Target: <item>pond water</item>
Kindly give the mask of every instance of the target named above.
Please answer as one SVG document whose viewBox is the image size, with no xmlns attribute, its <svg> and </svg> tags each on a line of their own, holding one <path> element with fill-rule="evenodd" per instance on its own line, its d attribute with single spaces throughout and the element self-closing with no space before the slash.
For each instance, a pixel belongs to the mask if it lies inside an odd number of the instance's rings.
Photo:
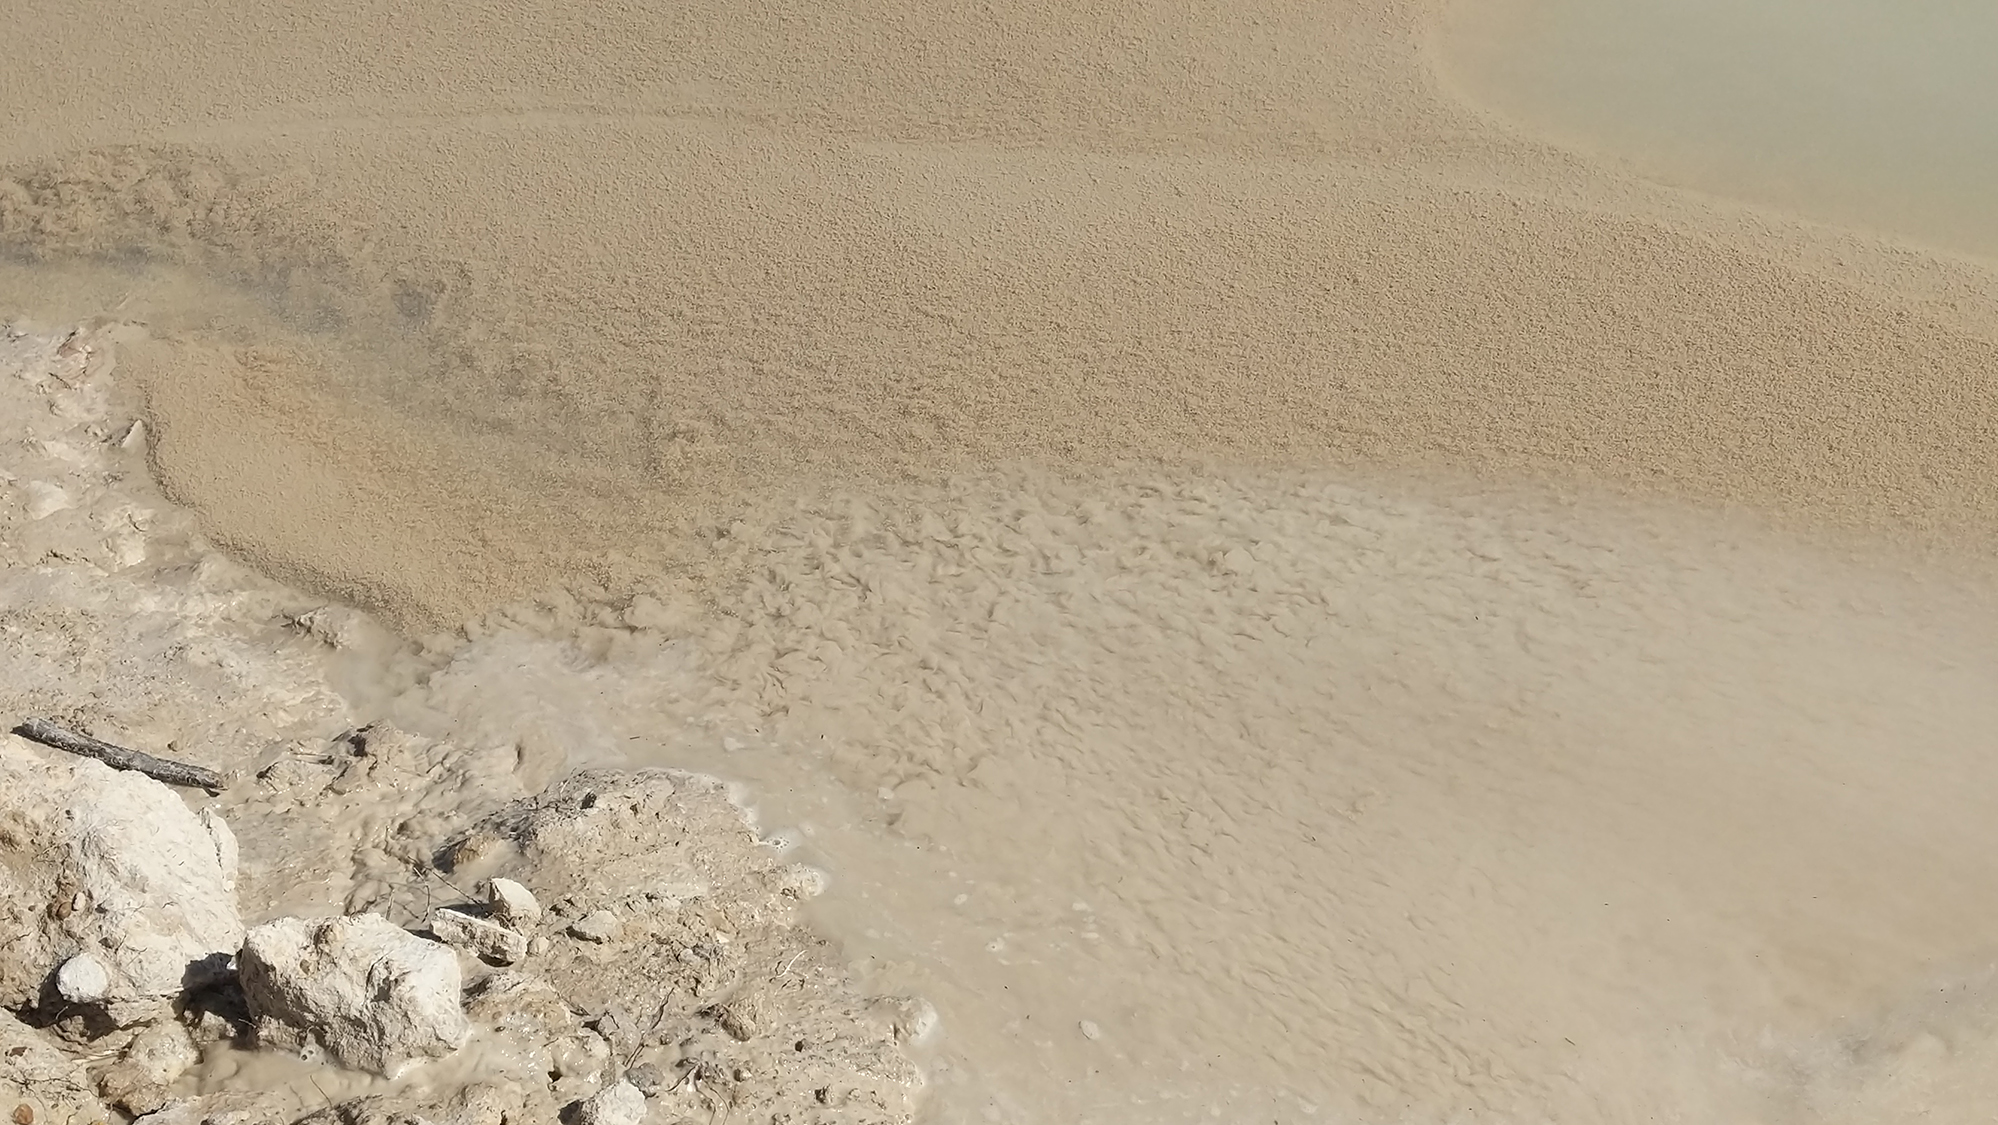
<svg viewBox="0 0 1998 1125">
<path fill-rule="evenodd" d="M 1624 159 L 1651 178 L 1800 211 L 1817 219 L 1867 228 L 1939 248 L 1998 258 L 1998 5 L 1985 0 L 1489 0 L 1457 7 L 1440 42 L 1444 69 L 1462 94 L 1538 134 Z"/>
<path fill-rule="evenodd" d="M 687 0 L 671 5 L 322 0 L 261 14 L 197 0 L 12 0 L 33 45 L 0 68 L 0 312 L 146 322 L 119 375 L 145 397 L 155 470 L 213 540 L 263 572 L 384 612 L 409 633 L 478 636 L 403 698 L 395 665 L 379 698 L 463 742 L 723 773 L 834 880 L 818 916 L 881 990 L 919 992 L 939 1009 L 926 1125 L 1534 1121 L 1987 1122 L 1998 1099 L 1998 897 L 1995 588 L 1834 559 L 1754 525 L 1764 512 L 1844 547 L 1855 529 L 1967 551 L 1998 542 L 1998 300 L 1973 266 L 1949 321 L 1854 269 L 1818 274 L 1788 237 L 1684 208 L 1627 215 L 1623 181 L 1585 174 L 1543 193 L 1537 149 L 1489 135 L 1419 71 L 1435 0 L 988 0 Z M 1998 225 L 1983 212 L 1998 12 L 1940 4 L 1495 0 L 1457 12 L 1440 57 L 1467 96 L 1536 131 L 1637 162 L 1644 173 L 1998 257 Z"/>
</svg>

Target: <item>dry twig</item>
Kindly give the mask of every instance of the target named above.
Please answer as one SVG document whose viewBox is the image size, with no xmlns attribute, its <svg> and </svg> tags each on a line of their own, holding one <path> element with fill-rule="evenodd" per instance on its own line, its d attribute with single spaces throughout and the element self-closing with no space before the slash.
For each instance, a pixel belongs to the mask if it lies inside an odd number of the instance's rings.
<svg viewBox="0 0 1998 1125">
<path fill-rule="evenodd" d="M 217 792 L 227 787 L 223 777 L 212 770 L 127 749 L 67 730 L 45 719 L 30 718 L 13 729 L 15 734 L 50 747 L 97 760 L 117 769 L 138 772 L 166 784 Z"/>
</svg>

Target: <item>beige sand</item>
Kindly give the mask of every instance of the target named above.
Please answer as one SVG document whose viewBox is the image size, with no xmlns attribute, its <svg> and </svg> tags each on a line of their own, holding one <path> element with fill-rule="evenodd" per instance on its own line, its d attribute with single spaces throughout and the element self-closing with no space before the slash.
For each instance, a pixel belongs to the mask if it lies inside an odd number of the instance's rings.
<svg viewBox="0 0 1998 1125">
<path fill-rule="evenodd" d="M 0 73 L 0 237 L 33 260 L 0 270 L 0 302 L 146 316 L 165 342 L 142 353 L 165 483 L 226 543 L 268 570 L 381 607 L 407 626 L 445 625 L 566 583 L 584 596 L 506 612 L 435 678 L 381 687 L 386 707 L 534 731 L 559 707 L 593 716 L 569 753 L 685 754 L 682 723 L 744 745 L 724 760 L 817 835 L 843 877 L 829 917 L 945 1009 L 938 1119 L 1139 1122 L 1201 1119 L 1532 1120 L 1973 1120 L 1991 1104 L 1992 1001 L 1976 975 L 1998 932 L 1990 885 L 1991 609 L 1920 563 L 1849 565 L 1755 529 L 1757 519 L 1838 547 L 1911 545 L 1985 559 L 1998 535 L 1998 284 L 1986 268 L 1651 187 L 1517 136 L 1453 99 L 1429 63 L 1435 4 L 1196 4 L 686 4 L 672 8 L 317 5 L 308 14 L 19 4 L 40 52 Z M 1693 504 L 1702 517 L 1611 504 L 1614 493 Z M 1533 485 L 1591 498 L 1569 511 Z"/>
</svg>

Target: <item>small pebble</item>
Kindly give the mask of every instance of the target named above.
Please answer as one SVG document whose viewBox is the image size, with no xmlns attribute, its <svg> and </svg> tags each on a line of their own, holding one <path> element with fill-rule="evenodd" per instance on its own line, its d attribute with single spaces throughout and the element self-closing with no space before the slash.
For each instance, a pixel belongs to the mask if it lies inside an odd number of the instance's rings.
<svg viewBox="0 0 1998 1125">
<path fill-rule="evenodd" d="M 1085 1019 L 1079 1022 L 1079 1030 L 1085 1038 L 1093 1041 L 1101 1039 L 1102 1033 L 1100 1027 L 1093 1021 Z"/>
<path fill-rule="evenodd" d="M 619 1081 L 580 1103 L 575 1116 L 578 1125 L 638 1125 L 646 1117 L 646 1096 L 629 1081 Z"/>
<path fill-rule="evenodd" d="M 653 1064 L 646 1063 L 633 1066 L 624 1073 L 624 1080 L 648 1097 L 657 1096 L 667 1088 L 666 1076 L 659 1067 Z"/>
<path fill-rule="evenodd" d="M 528 889 L 517 881 L 503 878 L 493 878 L 488 885 L 488 900 L 495 918 L 503 924 L 519 930 L 526 930 L 540 921 L 543 912 L 539 903 Z"/>
<path fill-rule="evenodd" d="M 110 986 L 108 970 L 94 957 L 86 952 L 71 958 L 60 967 L 57 974 L 57 992 L 67 1001 L 80 1004 L 96 1002 L 106 996 Z"/>
</svg>

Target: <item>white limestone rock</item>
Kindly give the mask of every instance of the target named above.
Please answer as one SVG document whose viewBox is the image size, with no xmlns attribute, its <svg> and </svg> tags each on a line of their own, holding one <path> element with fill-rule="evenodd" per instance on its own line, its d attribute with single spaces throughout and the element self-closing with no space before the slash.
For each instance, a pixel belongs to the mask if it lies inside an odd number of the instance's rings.
<svg viewBox="0 0 1998 1125">
<path fill-rule="evenodd" d="M 640 1125 L 646 1116 L 647 1103 L 645 1095 L 628 1081 L 620 1081 L 583 1100 L 577 1107 L 575 1117 L 576 1125 Z"/>
<path fill-rule="evenodd" d="M 343 1065 L 393 1077 L 412 1062 L 447 1055 L 465 1043 L 471 1029 L 462 1009 L 462 983 L 458 959 L 448 948 L 412 935 L 378 915 L 365 914 L 329 919 L 283 918 L 250 930 L 241 953 L 241 983 L 262 1042 L 310 1053 L 315 1046 Z"/>
<path fill-rule="evenodd" d="M 533 928 L 541 920 L 543 909 L 532 893 L 519 882 L 504 878 L 493 878 L 488 885 L 488 899 L 495 919 L 504 925 L 523 931 Z"/>
<path fill-rule="evenodd" d="M 587 941 L 600 944 L 607 943 L 620 936 L 622 929 L 621 921 L 614 912 L 604 909 L 599 909 L 590 912 L 571 925 L 568 930 L 574 936 Z"/>
<path fill-rule="evenodd" d="M 100 1005 L 119 1024 L 145 1022 L 187 989 L 225 976 L 245 934 L 234 895 L 235 844 L 218 818 L 198 816 L 169 787 L 137 773 L 117 771 L 92 760 L 43 752 L 10 735 L 0 735 L 0 933 L 19 935 L 0 962 L 0 1006 L 16 1010 L 36 1003 L 53 973 L 59 990 L 70 1002 Z"/>
<path fill-rule="evenodd" d="M 88 952 L 77 954 L 61 965 L 56 974 L 57 993 L 65 1002 L 75 1004 L 97 1004 L 104 1000 L 111 988 L 110 972 L 100 959 Z"/>
<path fill-rule="evenodd" d="M 511 965 L 526 958 L 528 954 L 528 939 L 523 935 L 496 922 L 451 909 L 441 909 L 432 914 L 429 924 L 430 930 L 439 940 L 454 947 L 465 949 L 484 960 L 501 965 Z"/>
</svg>

